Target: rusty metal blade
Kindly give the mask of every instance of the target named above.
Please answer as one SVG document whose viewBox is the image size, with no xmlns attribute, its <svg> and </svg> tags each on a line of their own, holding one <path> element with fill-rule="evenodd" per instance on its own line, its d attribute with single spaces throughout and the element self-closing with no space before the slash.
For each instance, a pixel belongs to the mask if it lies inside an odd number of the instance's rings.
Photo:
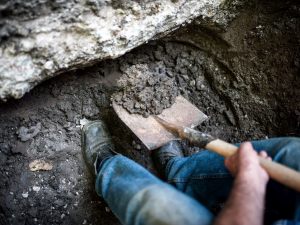
<svg viewBox="0 0 300 225">
<path fill-rule="evenodd" d="M 166 121 L 158 116 L 154 115 L 152 116 L 168 131 L 172 133 L 176 136 L 181 137 L 180 133 L 181 134 L 184 130 L 184 127 L 180 126 L 176 125 L 178 124 L 173 124 Z"/>
<path fill-rule="evenodd" d="M 145 118 L 143 116 L 136 114 L 131 114 L 125 109 L 121 106 L 113 102 L 113 107 L 120 119 L 124 122 L 149 150 L 152 150 L 160 147 L 172 140 L 177 139 L 176 135 L 173 134 L 168 131 L 152 116 Z M 208 118 L 208 117 L 195 106 L 183 97 L 178 95 L 174 104 L 169 108 L 164 110 L 158 117 L 159 117 L 168 122 L 179 126 L 186 127 L 194 127 L 200 124 Z"/>
</svg>

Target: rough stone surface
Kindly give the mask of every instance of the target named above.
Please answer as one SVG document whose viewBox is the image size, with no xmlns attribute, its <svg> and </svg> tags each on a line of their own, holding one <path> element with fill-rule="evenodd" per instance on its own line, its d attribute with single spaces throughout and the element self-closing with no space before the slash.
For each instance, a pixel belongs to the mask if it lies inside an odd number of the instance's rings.
<svg viewBox="0 0 300 225">
<path fill-rule="evenodd" d="M 67 70 L 89 65 L 103 59 L 115 58 L 140 45 L 151 39 L 164 35 L 183 24 L 188 23 L 198 17 L 201 21 L 209 24 L 214 23 L 222 26 L 235 16 L 234 9 L 241 4 L 239 0 L 232 1 L 218 0 L 178 0 L 174 1 L 166 0 L 131 1 L 99 0 L 74 0 L 68 1 L 64 0 L 46 1 L 32 0 L 28 1 L 16 0 L 4 0 L 0 5 L 0 99 L 5 100 L 10 97 L 19 98 L 42 81 Z"/>
<path fill-rule="evenodd" d="M 145 117 L 149 116 L 149 114 L 160 114 L 162 110 L 171 106 L 175 101 L 175 99 L 179 92 L 175 79 L 167 75 L 165 68 L 160 68 L 159 65 L 155 66 L 151 71 L 147 64 L 137 64 L 129 67 L 124 71 L 124 75 L 118 80 L 118 85 L 121 90 L 114 95 L 113 100 L 117 103 L 121 105 L 131 113 L 136 113 L 141 114 Z"/>
</svg>

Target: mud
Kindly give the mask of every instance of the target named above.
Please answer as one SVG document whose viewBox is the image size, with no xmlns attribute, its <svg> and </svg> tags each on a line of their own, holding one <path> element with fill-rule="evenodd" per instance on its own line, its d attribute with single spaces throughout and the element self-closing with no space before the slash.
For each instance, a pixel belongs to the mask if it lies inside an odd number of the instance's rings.
<svg viewBox="0 0 300 225">
<path fill-rule="evenodd" d="M 112 134 L 117 150 L 138 162 L 154 173 L 149 153 L 140 142 L 118 119 L 111 107 L 111 96 L 119 91 L 118 80 L 128 77 L 127 70 L 138 74 L 143 68 L 147 71 L 153 72 L 155 68 L 160 70 L 178 87 L 178 94 L 182 94 L 209 116 L 209 120 L 202 124 L 199 129 L 230 142 L 235 142 L 280 136 L 300 136 L 300 35 L 300 6 L 298 1 L 277 1 L 257 2 L 245 9 L 242 13 L 228 28 L 226 32 L 216 33 L 216 31 L 201 27 L 196 23 L 182 28 L 166 38 L 143 46 L 116 60 L 105 61 L 94 66 L 67 73 L 40 85 L 22 99 L 0 104 L 0 224 L 107 224 L 120 224 L 102 200 L 96 196 L 93 182 L 83 161 L 80 146 L 80 127 L 84 120 L 102 119 L 106 122 Z M 31 171 L 29 165 L 36 160 L 44 161 L 53 167 L 50 171 Z M 185 144 L 185 154 L 187 155 L 200 150 Z"/>
</svg>

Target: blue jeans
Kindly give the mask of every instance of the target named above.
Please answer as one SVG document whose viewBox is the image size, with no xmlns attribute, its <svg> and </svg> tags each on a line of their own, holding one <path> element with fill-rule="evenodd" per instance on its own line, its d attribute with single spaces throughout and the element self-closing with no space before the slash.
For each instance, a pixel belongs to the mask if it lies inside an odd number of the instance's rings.
<svg viewBox="0 0 300 225">
<path fill-rule="evenodd" d="M 103 197 L 111 209 L 114 214 L 118 217 L 122 224 L 134 225 L 148 224 L 152 225 L 169 224 L 175 225 L 212 224 L 214 218 L 221 209 L 228 197 L 234 180 L 224 165 L 224 158 L 214 153 L 207 151 L 202 151 L 189 157 L 176 157 L 169 161 L 166 170 L 166 176 L 169 184 L 162 181 L 153 175 L 144 168 L 133 161 L 121 155 L 117 155 L 106 160 L 101 166 L 96 179 L 96 190 L 99 196 Z M 300 219 L 300 200 L 299 193 L 293 191 L 281 185 L 274 181 L 270 181 L 267 187 L 265 223 L 270 224 L 283 219 L 287 219 L 295 221 Z M 253 141 L 252 144 L 257 151 L 266 150 L 273 160 L 281 163 L 300 171 L 300 138 L 275 138 L 261 141 Z"/>
</svg>

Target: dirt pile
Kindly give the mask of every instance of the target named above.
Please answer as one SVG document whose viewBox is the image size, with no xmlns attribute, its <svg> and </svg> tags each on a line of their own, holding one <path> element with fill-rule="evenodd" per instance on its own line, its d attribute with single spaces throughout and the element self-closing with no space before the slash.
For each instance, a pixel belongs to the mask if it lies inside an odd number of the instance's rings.
<svg viewBox="0 0 300 225">
<path fill-rule="evenodd" d="M 151 114 L 160 114 L 162 110 L 171 106 L 175 101 L 175 99 L 178 94 L 178 88 L 175 79 L 167 75 L 166 71 L 158 69 L 159 70 L 154 71 L 149 68 L 147 64 L 136 64 L 138 65 L 133 65 L 125 69 L 123 76 L 118 80 L 118 86 L 122 90 L 113 95 L 113 101 L 121 105 L 131 113 L 141 114 L 145 117 L 147 117 Z"/>
</svg>

